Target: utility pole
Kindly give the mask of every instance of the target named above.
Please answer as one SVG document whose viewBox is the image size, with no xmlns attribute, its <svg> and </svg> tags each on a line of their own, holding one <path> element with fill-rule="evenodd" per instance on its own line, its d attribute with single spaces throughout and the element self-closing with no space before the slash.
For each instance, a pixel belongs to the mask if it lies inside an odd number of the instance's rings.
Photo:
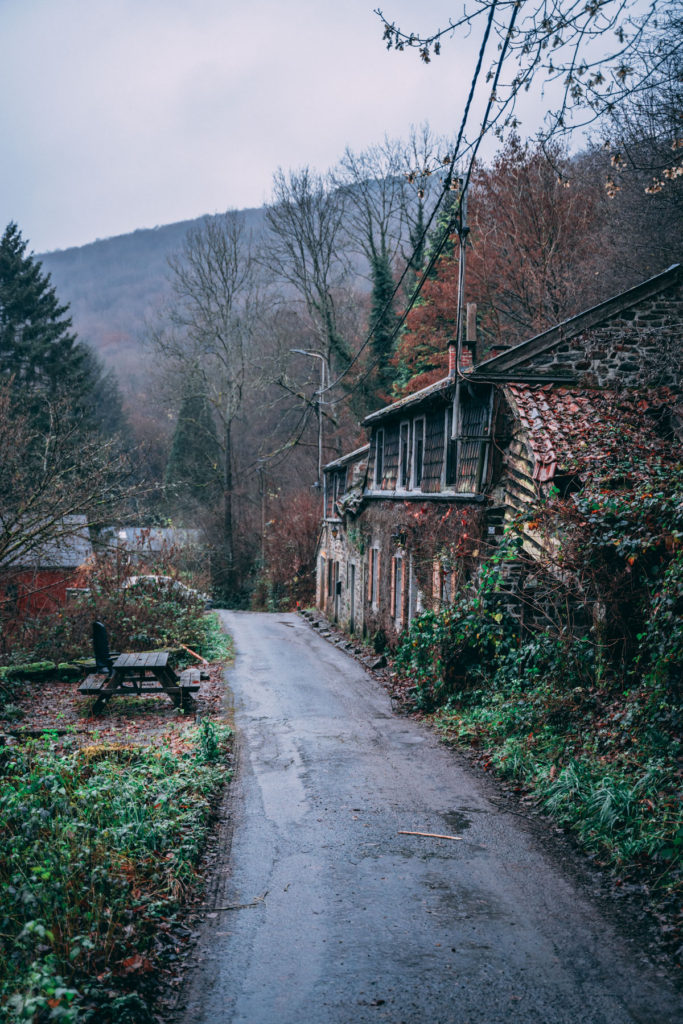
<svg viewBox="0 0 683 1024">
<path fill-rule="evenodd" d="M 326 356 L 321 353 L 306 350 L 294 349 L 290 349 L 290 352 L 316 358 L 321 361 L 321 371 L 320 388 L 315 392 L 317 417 L 318 421 L 318 450 L 317 485 L 322 496 L 323 435 L 323 417 L 322 412 L 323 394 L 326 389 L 326 373 L 328 369 Z"/>
</svg>

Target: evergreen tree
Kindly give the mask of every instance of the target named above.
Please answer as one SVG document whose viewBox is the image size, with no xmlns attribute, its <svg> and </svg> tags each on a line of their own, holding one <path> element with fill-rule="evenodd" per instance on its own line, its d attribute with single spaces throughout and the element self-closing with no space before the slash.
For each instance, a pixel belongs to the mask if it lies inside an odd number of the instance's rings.
<svg viewBox="0 0 683 1024">
<path fill-rule="evenodd" d="M 388 395 L 393 377 L 393 369 L 391 362 L 394 346 L 394 335 L 397 319 L 393 306 L 392 297 L 395 285 L 388 257 L 386 252 L 377 252 L 372 260 L 371 269 L 372 288 L 370 322 L 373 331 L 371 344 L 372 361 L 375 366 L 368 391 L 368 398 L 383 402 Z"/>
<path fill-rule="evenodd" d="M 219 502 L 221 493 L 221 457 L 214 416 L 211 405 L 205 393 L 198 388 L 187 390 L 180 407 L 164 479 L 167 496 L 172 507 L 181 515 L 191 511 L 199 505 L 212 505 Z"/>
<path fill-rule="evenodd" d="M 15 223 L 9 223 L 0 241 L 0 380 L 13 380 L 12 390 L 14 401 L 40 430 L 49 423 L 49 408 L 57 403 L 68 409 L 71 416 L 89 426 L 95 426 L 99 418 L 98 409 L 103 407 L 104 376 L 99 361 L 87 346 L 79 343 L 73 331 L 68 306 L 60 303 L 49 275 L 43 272 L 41 263 L 27 251 L 28 244 Z M 109 409 L 116 407 L 118 395 L 111 393 Z"/>
</svg>

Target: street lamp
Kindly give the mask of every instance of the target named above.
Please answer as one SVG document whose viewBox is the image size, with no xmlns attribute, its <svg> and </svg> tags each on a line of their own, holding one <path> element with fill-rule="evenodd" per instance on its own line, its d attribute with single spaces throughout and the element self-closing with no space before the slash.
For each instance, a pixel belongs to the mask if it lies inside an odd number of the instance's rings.
<svg viewBox="0 0 683 1024">
<path fill-rule="evenodd" d="M 322 466 L 323 444 L 322 396 L 325 389 L 325 376 L 327 368 L 327 357 L 321 353 L 307 350 L 295 349 L 290 349 L 290 353 L 300 354 L 321 360 L 321 378 L 319 391 L 315 391 L 318 423 L 318 473 L 317 486 L 322 490 Z"/>
</svg>

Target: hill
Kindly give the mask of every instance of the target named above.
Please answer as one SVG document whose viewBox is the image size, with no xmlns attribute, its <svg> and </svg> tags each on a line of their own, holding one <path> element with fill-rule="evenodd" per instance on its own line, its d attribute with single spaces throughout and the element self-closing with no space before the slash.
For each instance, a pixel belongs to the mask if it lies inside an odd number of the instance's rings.
<svg viewBox="0 0 683 1024">
<path fill-rule="evenodd" d="M 163 302 L 167 289 L 167 257 L 179 248 L 188 229 L 200 225 L 204 217 L 99 240 L 86 245 L 38 255 L 45 269 L 50 273 L 60 299 L 70 305 L 75 330 L 81 340 L 89 343 L 109 367 L 116 370 L 125 391 L 139 391 L 139 372 L 145 361 L 143 342 L 145 320 L 153 319 L 156 311 Z M 264 209 L 243 210 L 247 229 L 257 238 L 263 231 Z"/>
</svg>

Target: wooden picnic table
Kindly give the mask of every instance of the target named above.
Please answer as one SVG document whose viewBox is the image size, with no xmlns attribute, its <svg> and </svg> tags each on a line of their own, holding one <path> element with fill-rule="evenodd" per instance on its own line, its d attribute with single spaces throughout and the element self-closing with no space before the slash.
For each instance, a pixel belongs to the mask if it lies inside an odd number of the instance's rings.
<svg viewBox="0 0 683 1024">
<path fill-rule="evenodd" d="M 128 696 L 169 694 L 175 706 L 184 705 L 189 695 L 199 689 L 200 679 L 200 670 L 187 669 L 178 676 L 168 663 L 170 652 L 166 651 L 123 653 L 116 660 L 109 675 L 89 675 L 79 687 L 80 694 L 97 696 L 98 700 L 96 705 L 102 705 L 115 696 Z"/>
</svg>

